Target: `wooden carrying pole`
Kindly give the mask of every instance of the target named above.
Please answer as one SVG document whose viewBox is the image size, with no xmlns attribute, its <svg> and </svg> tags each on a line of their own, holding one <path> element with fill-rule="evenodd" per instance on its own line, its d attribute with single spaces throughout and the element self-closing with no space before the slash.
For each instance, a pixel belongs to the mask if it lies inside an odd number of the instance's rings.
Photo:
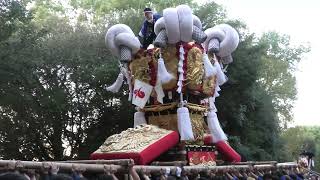
<svg viewBox="0 0 320 180">
<path fill-rule="evenodd" d="M 151 165 L 156 166 L 185 166 L 187 165 L 187 161 L 177 161 L 167 162 L 155 161 L 151 163 Z"/>
<path fill-rule="evenodd" d="M 59 170 L 71 171 L 75 169 L 81 169 L 82 171 L 97 172 L 103 173 L 104 172 L 108 169 L 112 169 L 117 172 L 124 172 L 125 170 L 125 168 L 119 165 L 111 165 L 91 164 L 71 163 L 51 162 L 42 162 L 28 161 L 24 161 L 4 160 L 0 160 L 0 167 L 5 167 L 9 165 L 10 164 L 16 164 L 14 165 L 20 164 L 21 166 L 21 168 L 32 169 L 42 169 L 47 165 L 45 164 L 55 163 L 56 166 L 59 167 Z"/>
<path fill-rule="evenodd" d="M 232 169 L 233 170 L 240 170 L 249 169 L 250 166 L 248 165 L 235 165 L 231 166 L 186 166 L 184 167 L 185 171 L 186 171 L 190 172 L 194 170 L 203 171 L 209 170 L 220 171 L 226 170 L 228 171 Z"/>
<path fill-rule="evenodd" d="M 245 162 L 237 162 L 233 164 L 235 165 L 253 165 L 268 164 L 277 164 L 277 161 L 249 161 Z"/>
<path fill-rule="evenodd" d="M 192 172 L 193 170 L 204 171 L 208 170 L 219 171 L 225 171 L 244 170 L 250 170 L 253 168 L 252 167 L 256 169 L 264 169 L 283 168 L 288 168 L 297 167 L 297 164 L 293 163 L 279 163 L 277 164 L 271 164 L 253 165 L 255 166 L 249 165 L 237 165 L 217 166 L 183 166 L 183 169 L 187 172 Z M 175 166 L 134 166 L 134 169 L 138 171 L 142 170 L 146 170 L 152 172 L 159 172 L 164 169 L 168 168 L 172 171 L 173 170 L 177 167 Z"/>
<path fill-rule="evenodd" d="M 44 162 L 26 161 L 4 160 L 0 160 L 0 167 L 8 167 L 13 164 L 15 168 L 36 169 L 43 169 L 46 165 L 48 168 L 48 164 L 53 163 L 60 169 L 58 170 L 70 171 L 78 169 L 82 171 L 102 173 L 107 171 L 111 169 L 116 172 L 124 172 L 127 170 L 127 166 L 104 164 L 85 164 L 88 163 L 92 163 L 97 161 L 90 161 L 92 160 L 84 161 L 80 161 L 86 163 L 73 163 L 78 161 L 64 162 Z M 194 170 L 203 171 L 209 170 L 222 171 L 245 170 L 251 170 L 252 168 L 259 169 L 287 168 L 297 167 L 297 163 L 280 163 L 276 164 L 268 164 L 252 165 L 239 165 L 217 166 L 184 166 L 182 167 L 185 171 L 190 172 Z M 147 170 L 151 172 L 160 172 L 161 170 L 169 168 L 171 170 L 177 169 L 177 166 L 148 166 L 136 165 L 132 167 L 136 170 Z M 100 160 L 99 163 L 106 162 L 110 163 L 113 162 L 117 163 L 122 162 L 133 162 L 129 159 L 121 161 L 117 160 L 111 161 L 106 161 Z"/>
<path fill-rule="evenodd" d="M 73 163 L 90 164 L 107 164 L 124 165 L 128 165 L 131 160 L 129 159 L 120 159 L 116 160 L 78 160 L 62 161 L 57 161 L 57 163 Z"/>
</svg>

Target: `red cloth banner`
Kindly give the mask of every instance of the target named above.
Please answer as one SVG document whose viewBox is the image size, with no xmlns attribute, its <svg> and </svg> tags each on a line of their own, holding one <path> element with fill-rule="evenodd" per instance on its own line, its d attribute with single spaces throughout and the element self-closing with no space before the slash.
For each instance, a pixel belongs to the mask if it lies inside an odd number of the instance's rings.
<svg viewBox="0 0 320 180">
<path fill-rule="evenodd" d="M 202 151 L 189 151 L 187 154 L 188 159 L 189 163 L 189 165 L 215 165 L 216 157 L 214 152 Z"/>
</svg>

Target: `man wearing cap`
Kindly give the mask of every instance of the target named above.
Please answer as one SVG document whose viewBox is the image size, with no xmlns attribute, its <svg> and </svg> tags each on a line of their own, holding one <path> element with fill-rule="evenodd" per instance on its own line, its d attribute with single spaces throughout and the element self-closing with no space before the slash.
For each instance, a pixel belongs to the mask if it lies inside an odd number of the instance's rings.
<svg viewBox="0 0 320 180">
<path fill-rule="evenodd" d="M 147 49 L 147 47 L 151 44 L 152 44 L 156 37 L 156 35 L 154 31 L 154 25 L 156 21 L 160 18 L 161 18 L 161 15 L 157 14 L 154 14 L 151 9 L 152 8 L 145 8 L 144 11 L 145 20 L 139 33 L 139 37 L 142 44 L 142 48 Z"/>
</svg>

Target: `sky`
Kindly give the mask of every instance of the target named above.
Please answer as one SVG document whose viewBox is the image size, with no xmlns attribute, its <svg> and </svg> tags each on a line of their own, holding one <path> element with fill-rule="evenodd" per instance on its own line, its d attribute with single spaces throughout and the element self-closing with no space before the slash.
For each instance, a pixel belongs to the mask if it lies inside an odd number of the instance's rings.
<svg viewBox="0 0 320 180">
<path fill-rule="evenodd" d="M 294 109 L 293 108 L 294 118 L 294 122 L 289 126 L 304 125 L 311 126 L 316 125 L 320 125 L 320 19 L 320 0 L 234 0 L 215 0 L 215 2 L 223 6 L 227 11 L 228 18 L 233 19 L 239 19 L 243 21 L 247 24 L 250 31 L 260 35 L 264 32 L 271 31 L 276 31 L 280 33 L 289 35 L 293 44 L 304 44 L 309 43 L 312 51 L 305 55 L 304 59 L 299 63 L 297 72 L 296 73 L 298 94 Z"/>
</svg>

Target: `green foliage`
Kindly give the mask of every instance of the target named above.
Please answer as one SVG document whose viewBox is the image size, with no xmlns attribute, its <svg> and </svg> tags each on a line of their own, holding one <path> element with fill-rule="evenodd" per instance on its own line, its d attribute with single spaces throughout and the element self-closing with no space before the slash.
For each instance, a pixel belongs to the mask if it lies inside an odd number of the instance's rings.
<svg viewBox="0 0 320 180">
<path fill-rule="evenodd" d="M 268 93 L 272 98 L 275 108 L 279 114 L 280 118 L 284 124 L 292 120 L 292 112 L 293 104 L 296 99 L 297 90 L 295 86 L 296 80 L 294 74 L 296 68 L 296 64 L 302 59 L 302 55 L 309 51 L 311 48 L 303 46 L 292 47 L 290 43 L 290 37 L 283 35 L 282 36 L 275 32 L 270 32 L 264 34 L 260 39 L 259 43 L 266 47 L 265 51 L 266 53 L 262 56 L 261 61 L 262 66 L 259 70 L 259 81 L 261 85 Z"/>
<path fill-rule="evenodd" d="M 24 7 L 24 6 L 21 2 L 12 0 L 5 0 L 0 2 L 0 41 L 3 41 L 8 39 L 12 34 L 13 33 L 19 29 L 22 25 L 30 20 L 30 16 Z"/>
<path fill-rule="evenodd" d="M 139 11 L 141 16 L 142 14 L 143 16 L 143 9 L 146 7 L 150 7 L 154 10 L 158 12 L 160 12 L 164 9 L 168 7 L 174 7 L 178 5 L 183 4 L 195 5 L 195 3 L 192 3 L 192 0 L 153 0 L 155 1 L 139 0 L 135 1 L 129 0 L 110 0 L 106 1 L 102 0 L 97 0 L 93 1 L 89 0 L 71 0 L 71 5 L 76 8 L 82 8 L 94 11 L 96 15 L 102 17 L 107 14 L 113 11 L 116 11 L 120 13 L 125 10 L 134 9 Z"/>
<path fill-rule="evenodd" d="M 111 57 L 104 44 L 104 33 L 98 29 L 93 30 L 82 26 L 72 26 L 64 23 L 63 19 L 54 18 L 39 26 L 34 26 L 32 22 L 26 23 L 3 42 L 0 43 L 5 51 L 1 51 L 0 72 L 1 76 L 0 83 L 0 125 L 0 153 L 3 158 L 51 160 L 49 159 L 82 158 L 87 158 L 88 154 L 92 152 L 104 141 L 105 137 L 131 126 L 127 118 L 132 116 L 133 109 L 128 110 L 128 104 L 122 92 L 115 96 L 104 91 L 104 85 L 111 84 L 117 74 L 117 61 Z"/>
<path fill-rule="evenodd" d="M 320 127 L 308 127 L 299 126 L 291 128 L 290 128 L 281 133 L 281 139 L 284 143 L 284 146 L 283 151 L 286 152 L 284 157 L 288 160 L 296 160 L 301 152 L 303 151 L 307 151 L 311 152 L 315 154 L 315 161 L 316 171 L 319 171 L 320 169 L 319 165 L 320 161 Z"/>
<path fill-rule="evenodd" d="M 227 70 L 229 80 L 222 88 L 221 94 L 217 101 L 218 115 L 225 131 L 230 137 L 230 143 L 249 160 L 284 160 L 288 157 L 281 151 L 284 139 L 279 139 L 280 130 L 280 123 L 285 123 L 291 120 L 291 109 L 296 95 L 294 71 L 295 66 L 309 49 L 303 46 L 291 47 L 289 37 L 272 32 L 268 33 L 259 38 L 247 31 L 244 22 L 226 20 L 225 11 L 218 5 L 213 2 L 202 5 L 197 4 L 189 0 L 125 1 L 90 1 L 86 0 L 70 1 L 70 7 L 66 7 L 57 1 L 48 0 L 44 1 L 35 0 L 30 11 L 26 11 L 26 2 L 22 3 L 17 0 L 6 0 L 0 6 L 0 50 L 0 157 L 4 158 L 49 160 L 72 159 L 83 159 L 100 146 L 107 136 L 121 131 L 131 126 L 134 108 L 128 103 L 125 88 L 116 95 L 106 92 L 104 86 L 113 82 L 118 74 L 117 61 L 104 46 L 105 25 L 110 26 L 117 23 L 123 23 L 129 25 L 137 34 L 143 21 L 143 10 L 147 5 L 161 13 L 162 9 L 184 3 L 189 4 L 203 22 L 204 28 L 208 28 L 220 23 L 227 22 L 238 30 L 241 41 L 238 48 L 233 55 L 234 61 Z M 70 12 L 74 13 L 74 17 L 70 17 Z"/>
<path fill-rule="evenodd" d="M 239 45 L 237 50 L 234 54 L 234 62 L 230 67 L 227 72 L 229 79 L 227 83 L 222 87 L 221 96 L 217 100 L 218 115 L 225 127 L 226 132 L 230 135 L 240 137 L 239 141 L 234 143 L 240 153 L 244 155 L 249 160 L 268 160 L 272 159 L 272 155 L 276 153 L 276 140 L 278 136 L 279 128 L 278 119 L 272 102 L 272 98 L 267 94 L 266 90 L 262 88 L 258 82 L 259 67 L 261 66 L 261 54 L 264 54 L 264 46 L 254 43 L 254 37 L 251 35 L 241 37 L 243 40 Z"/>
<path fill-rule="evenodd" d="M 193 7 L 194 10 L 194 14 L 198 16 L 202 22 L 203 24 L 203 28 L 206 29 L 212 27 L 217 24 L 222 23 L 224 20 L 225 22 L 226 15 L 224 9 L 220 6 L 214 2 L 212 1 L 201 6 L 197 6 Z"/>
</svg>

